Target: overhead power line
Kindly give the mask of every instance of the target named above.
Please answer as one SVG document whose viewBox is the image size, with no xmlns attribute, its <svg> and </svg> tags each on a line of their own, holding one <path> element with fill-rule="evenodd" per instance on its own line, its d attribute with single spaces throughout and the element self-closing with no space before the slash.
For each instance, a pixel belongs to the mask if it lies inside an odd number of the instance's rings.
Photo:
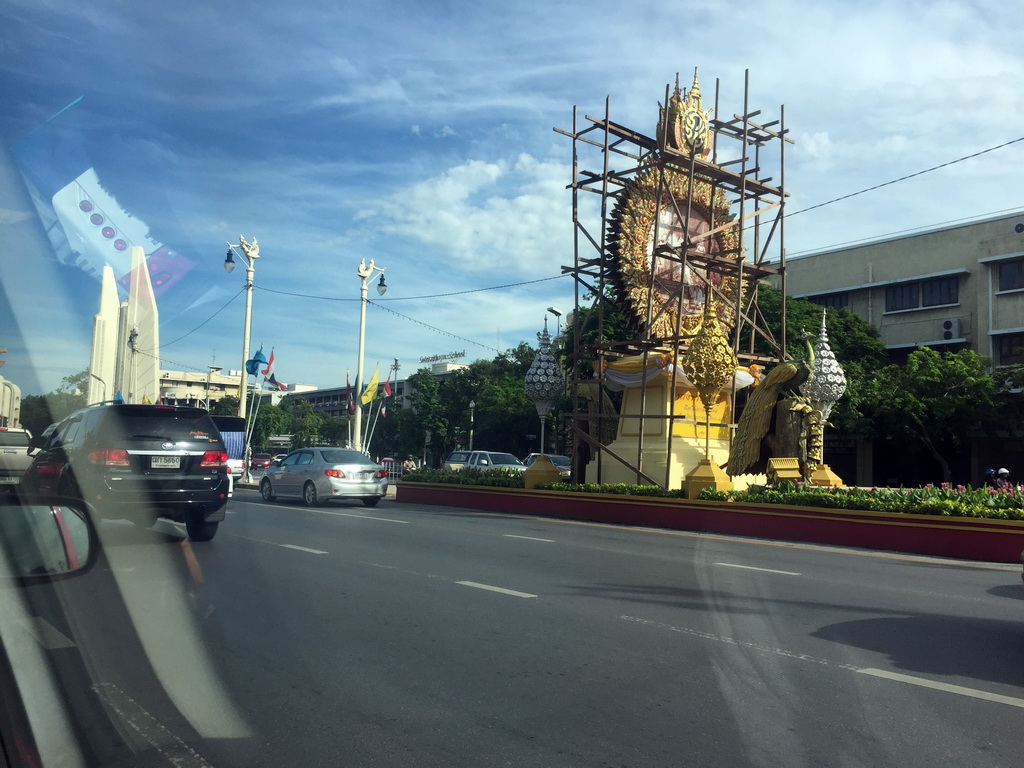
<svg viewBox="0 0 1024 768">
<path fill-rule="evenodd" d="M 999 145 L 982 150 L 978 152 L 913 173 L 851 193 L 790 213 L 786 213 L 787 218 L 793 216 L 813 210 L 872 191 L 891 185 L 983 155 L 1006 147 L 1024 140 L 1023 136 Z"/>
<path fill-rule="evenodd" d="M 487 287 L 445 293 L 404 297 L 381 298 L 377 301 L 408 301 L 448 297 L 497 290 L 534 284 L 568 277 L 568 273 L 533 280 Z M 268 288 L 254 284 L 254 288 L 262 291 L 295 297 L 329 301 L 351 302 L 360 301 L 360 297 L 339 297 L 297 293 Z"/>
</svg>

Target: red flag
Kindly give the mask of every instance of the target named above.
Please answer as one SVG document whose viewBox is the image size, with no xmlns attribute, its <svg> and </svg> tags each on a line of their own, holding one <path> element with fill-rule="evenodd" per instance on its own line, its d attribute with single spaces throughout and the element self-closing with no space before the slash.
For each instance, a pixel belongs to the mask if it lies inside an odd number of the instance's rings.
<svg viewBox="0 0 1024 768">
<path fill-rule="evenodd" d="M 381 409 L 380 410 L 380 414 L 382 418 L 386 418 L 387 414 L 386 413 L 386 401 L 382 401 Z"/>
<path fill-rule="evenodd" d="M 383 389 L 385 397 L 390 397 L 392 394 L 390 383 L 390 378 L 391 370 L 389 369 L 388 376 Z"/>
<path fill-rule="evenodd" d="M 271 354 L 266 368 L 264 368 L 261 372 L 265 377 L 271 375 L 273 371 L 274 361 L 274 347 L 272 347 Z"/>
</svg>

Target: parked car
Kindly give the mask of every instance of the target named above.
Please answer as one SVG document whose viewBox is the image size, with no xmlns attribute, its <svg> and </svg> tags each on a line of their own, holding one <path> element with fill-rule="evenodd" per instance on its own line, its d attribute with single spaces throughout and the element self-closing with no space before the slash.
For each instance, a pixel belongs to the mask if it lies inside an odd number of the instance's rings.
<svg viewBox="0 0 1024 768">
<path fill-rule="evenodd" d="M 273 458 L 270 453 L 257 453 L 252 456 L 250 463 L 250 469 L 265 469 L 269 467 Z"/>
<path fill-rule="evenodd" d="M 30 448 L 32 439 L 31 433 L 25 429 L 0 427 L 0 490 L 6 489 L 13 491 L 17 489 L 20 484 L 25 471 L 31 464 Z"/>
<path fill-rule="evenodd" d="M 212 540 L 224 515 L 230 489 L 226 451 L 218 430 L 205 409 L 178 406 L 104 403 L 81 408 L 47 431 L 42 443 L 22 481 L 25 492 L 31 495 L 52 494 L 83 499 L 105 518 L 128 518 L 148 525 L 161 516 L 185 524 L 190 539 L 201 541 Z"/>
<path fill-rule="evenodd" d="M 465 468 L 476 469 L 504 469 L 525 471 L 526 467 L 520 460 L 511 453 L 487 451 L 471 451 L 466 459 Z"/>
<path fill-rule="evenodd" d="M 452 451 L 445 461 L 443 468 L 447 471 L 455 471 L 463 469 L 471 451 L 462 450 Z"/>
<path fill-rule="evenodd" d="M 296 450 L 279 462 L 275 461 L 266 471 L 260 483 L 261 495 L 266 502 L 279 497 L 300 498 L 309 507 L 334 499 L 359 499 L 367 506 L 374 506 L 386 495 L 388 484 L 388 472 L 385 467 L 353 449 L 321 447 Z"/>
<path fill-rule="evenodd" d="M 547 457 L 555 466 L 563 478 L 569 478 L 571 474 L 571 461 L 569 457 L 561 455 L 549 454 L 531 453 L 522 461 L 527 468 L 533 465 L 536 459 L 542 455 Z"/>
</svg>

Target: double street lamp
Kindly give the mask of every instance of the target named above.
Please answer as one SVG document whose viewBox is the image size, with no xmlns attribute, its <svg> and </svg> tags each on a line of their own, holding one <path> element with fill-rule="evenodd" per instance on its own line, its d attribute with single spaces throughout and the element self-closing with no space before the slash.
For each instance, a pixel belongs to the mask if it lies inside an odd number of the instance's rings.
<svg viewBox="0 0 1024 768">
<path fill-rule="evenodd" d="M 361 280 L 360 299 L 360 315 L 356 385 L 355 397 L 360 400 L 356 405 L 354 416 L 354 448 L 358 451 L 363 451 L 362 436 L 362 390 L 365 385 L 363 378 L 366 311 L 368 287 L 368 283 L 376 271 L 380 273 L 380 277 L 377 287 L 378 295 L 383 296 L 387 290 L 384 275 L 385 268 L 376 267 L 372 258 L 367 265 L 363 259 L 357 268 L 357 273 Z"/>
</svg>

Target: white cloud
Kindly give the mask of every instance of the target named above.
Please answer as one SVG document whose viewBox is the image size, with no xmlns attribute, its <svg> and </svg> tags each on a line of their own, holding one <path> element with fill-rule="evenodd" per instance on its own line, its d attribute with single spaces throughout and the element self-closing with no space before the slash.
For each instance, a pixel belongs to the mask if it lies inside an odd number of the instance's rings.
<svg viewBox="0 0 1024 768">
<path fill-rule="evenodd" d="M 506 274 L 547 276 L 556 272 L 557 266 L 572 261 L 569 197 L 564 188 L 568 180 L 566 165 L 552 161 L 543 161 L 523 153 L 514 159 L 489 162 L 474 159 L 373 202 L 359 212 L 358 219 L 370 219 L 386 233 L 419 240 L 442 259 L 460 269 L 475 271 L 493 271 L 496 265 L 501 265 Z"/>
</svg>

